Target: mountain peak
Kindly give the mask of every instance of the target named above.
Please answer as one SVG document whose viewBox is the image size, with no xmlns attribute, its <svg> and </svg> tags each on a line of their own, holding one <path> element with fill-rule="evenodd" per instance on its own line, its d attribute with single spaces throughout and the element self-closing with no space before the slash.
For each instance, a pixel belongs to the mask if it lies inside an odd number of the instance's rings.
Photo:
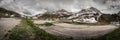
<svg viewBox="0 0 120 40">
<path fill-rule="evenodd" d="M 67 12 L 67 10 L 63 9 L 61 9 L 56 12 Z"/>
<path fill-rule="evenodd" d="M 94 7 L 90 7 L 89 9 L 99 13 L 101 13 L 101 11 Z"/>
<path fill-rule="evenodd" d="M 97 9 L 95 7 L 91 7 L 88 9 Z"/>
<path fill-rule="evenodd" d="M 102 12 L 97 9 L 98 8 L 93 7 L 89 7 L 91 8 L 83 9 L 78 13 L 100 13 Z"/>
</svg>

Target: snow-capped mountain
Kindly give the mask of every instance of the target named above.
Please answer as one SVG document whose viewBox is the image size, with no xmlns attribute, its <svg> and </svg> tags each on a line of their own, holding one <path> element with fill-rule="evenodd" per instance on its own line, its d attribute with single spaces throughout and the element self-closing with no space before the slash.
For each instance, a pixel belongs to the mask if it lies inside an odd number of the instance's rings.
<svg viewBox="0 0 120 40">
<path fill-rule="evenodd" d="M 69 12 L 64 9 L 58 10 L 51 12 L 47 12 L 53 15 L 57 15 L 55 16 L 55 20 L 56 18 L 59 19 L 60 21 L 69 22 L 73 22 L 86 23 L 96 23 L 101 22 L 108 23 L 116 21 L 119 21 L 120 15 L 119 17 L 120 13 L 114 14 L 105 14 L 100 11 L 96 8 L 92 7 L 85 9 L 83 9 L 77 13 L 75 13 Z M 50 17 L 45 17 L 48 18 Z M 56 16 L 57 16 L 58 17 L 56 17 Z M 54 18 L 54 17 L 53 16 L 53 18 Z M 111 19 L 112 19 L 112 20 L 111 21 Z"/>
<path fill-rule="evenodd" d="M 93 7 L 91 7 L 87 9 L 82 9 L 80 12 L 76 13 L 68 18 L 69 19 L 75 21 L 73 22 L 77 22 L 90 23 L 96 23 L 99 18 L 102 14 L 99 10 Z"/>
<path fill-rule="evenodd" d="M 72 12 L 68 12 L 67 10 L 63 9 L 55 11 L 52 13 L 58 15 L 59 18 L 66 18 L 72 15 Z"/>
</svg>

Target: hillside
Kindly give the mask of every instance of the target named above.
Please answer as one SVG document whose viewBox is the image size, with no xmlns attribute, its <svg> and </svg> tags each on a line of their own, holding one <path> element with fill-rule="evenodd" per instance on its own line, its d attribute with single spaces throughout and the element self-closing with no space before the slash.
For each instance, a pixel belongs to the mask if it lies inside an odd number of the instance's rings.
<svg viewBox="0 0 120 40">
<path fill-rule="evenodd" d="M 0 8 L 0 17 L 5 18 L 16 17 L 20 17 L 20 14 L 17 13 L 13 11 L 7 10 L 3 8 Z"/>
</svg>

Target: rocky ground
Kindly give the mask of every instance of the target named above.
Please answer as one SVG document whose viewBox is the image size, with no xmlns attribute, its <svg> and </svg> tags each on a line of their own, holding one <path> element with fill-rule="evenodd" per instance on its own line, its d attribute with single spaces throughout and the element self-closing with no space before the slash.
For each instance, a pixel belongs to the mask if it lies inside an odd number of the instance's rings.
<svg viewBox="0 0 120 40">
<path fill-rule="evenodd" d="M 87 37 L 88 38 L 100 35 L 103 35 L 117 28 L 119 28 L 113 25 L 101 25 L 97 26 L 91 25 L 78 25 L 63 23 L 54 23 L 54 26 L 48 27 L 41 27 L 41 26 L 39 27 L 50 33 L 55 35 L 59 35 L 69 37 L 74 37 L 75 39 L 82 38 L 83 39 Z M 14 27 L 15 25 L 19 24 L 20 20 L 19 19 L 9 18 L 4 18 L 0 19 L 0 40 L 7 32 L 8 31 Z M 39 20 L 41 21 L 37 20 L 33 22 L 37 23 L 35 24 L 40 24 L 46 22 L 52 22 L 54 21 L 49 21 Z"/>
</svg>

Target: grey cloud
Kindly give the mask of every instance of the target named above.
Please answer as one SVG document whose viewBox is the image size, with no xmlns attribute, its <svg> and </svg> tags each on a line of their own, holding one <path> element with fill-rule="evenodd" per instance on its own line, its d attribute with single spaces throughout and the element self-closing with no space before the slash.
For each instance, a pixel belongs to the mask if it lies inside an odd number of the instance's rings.
<svg viewBox="0 0 120 40">
<path fill-rule="evenodd" d="M 20 12 L 22 14 L 26 14 L 26 13 L 31 15 L 35 15 L 44 11 L 45 13 L 45 10 L 52 10 L 50 11 L 56 10 L 63 9 L 74 12 L 80 11 L 80 9 L 82 9 L 90 7 L 94 7 L 102 11 L 103 12 L 108 13 L 106 12 L 110 13 L 108 12 L 113 10 L 111 9 L 110 11 L 107 4 L 106 6 L 107 3 L 105 2 L 109 0 L 2 0 L 0 3 L 0 7 L 7 8 L 5 9 L 12 10 L 18 12 Z M 118 11 L 120 10 L 115 10 Z"/>
</svg>

